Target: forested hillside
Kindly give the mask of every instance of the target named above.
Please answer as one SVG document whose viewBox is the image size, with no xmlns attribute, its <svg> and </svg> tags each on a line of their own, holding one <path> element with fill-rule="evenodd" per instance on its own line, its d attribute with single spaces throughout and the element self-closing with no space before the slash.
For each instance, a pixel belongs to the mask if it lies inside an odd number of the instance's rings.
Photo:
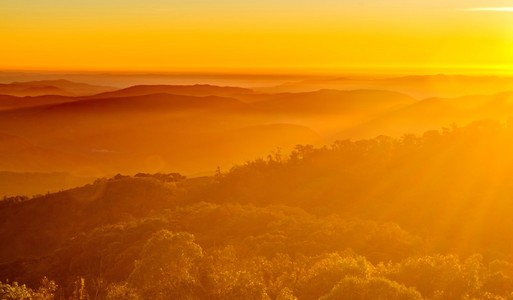
<svg viewBox="0 0 513 300">
<path fill-rule="evenodd" d="M 291 154 L 276 153 L 227 170 L 219 169 L 214 177 L 187 178 L 177 173 L 120 175 L 78 188 L 34 198 L 13 197 L 0 202 L 0 261 L 0 299 L 172 299 L 513 299 L 513 241 L 508 237 L 513 224 L 513 126 L 493 122 L 479 122 L 462 128 L 456 127 L 397 138 L 382 137 L 356 141 L 344 140 L 322 148 L 305 145 L 297 146 Z"/>
</svg>

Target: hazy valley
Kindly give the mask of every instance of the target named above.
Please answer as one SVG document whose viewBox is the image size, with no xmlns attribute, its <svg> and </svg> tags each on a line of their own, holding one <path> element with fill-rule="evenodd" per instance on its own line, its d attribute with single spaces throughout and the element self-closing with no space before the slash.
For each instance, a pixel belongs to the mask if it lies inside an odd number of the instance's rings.
<svg viewBox="0 0 513 300">
<path fill-rule="evenodd" d="M 513 105 L 513 81 L 508 78 L 435 75 L 370 79 L 306 79 L 265 87 L 254 85 L 174 84 L 168 82 L 117 87 L 78 83 L 66 80 L 43 80 L 1 84 L 0 89 L 0 190 L 0 238 L 8 243 L 0 249 L 0 295 L 6 299 L 457 299 L 511 299 L 513 292 L 513 243 L 506 237 L 512 225 L 513 135 L 511 120 Z"/>
</svg>

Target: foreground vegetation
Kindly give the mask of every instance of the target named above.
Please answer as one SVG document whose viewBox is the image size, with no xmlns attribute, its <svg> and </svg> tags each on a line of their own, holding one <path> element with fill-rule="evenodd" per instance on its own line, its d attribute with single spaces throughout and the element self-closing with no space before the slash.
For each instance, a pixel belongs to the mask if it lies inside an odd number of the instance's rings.
<svg viewBox="0 0 513 300">
<path fill-rule="evenodd" d="M 264 159 L 252 161 L 226 172 L 219 170 L 215 176 L 188 179 L 178 174 L 140 174 L 102 179 L 80 188 L 33 198 L 13 197 L 0 202 L 0 238 L 5 242 L 0 251 L 0 299 L 363 299 L 513 299 L 513 240 L 508 239 L 509 230 L 513 227 L 513 150 L 513 130 L 512 126 L 491 122 L 480 122 L 465 127 L 426 132 L 423 136 L 406 135 L 399 139 L 380 137 L 369 140 L 337 142 L 328 147 L 298 146 L 287 158 L 277 152 Z"/>
</svg>

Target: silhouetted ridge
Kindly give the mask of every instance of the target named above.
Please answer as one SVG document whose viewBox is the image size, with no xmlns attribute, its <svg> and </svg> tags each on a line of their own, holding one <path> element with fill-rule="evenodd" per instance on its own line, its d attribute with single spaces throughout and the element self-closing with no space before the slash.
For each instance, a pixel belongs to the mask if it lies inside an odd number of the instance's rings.
<svg viewBox="0 0 513 300">
<path fill-rule="evenodd" d="M 400 93 L 377 90 L 359 90 L 349 91 L 329 90 L 325 89 L 320 91 L 301 93 L 279 94 L 268 100 L 254 103 L 255 106 L 269 111 L 285 113 L 299 113 L 303 114 L 320 113 L 334 114 L 339 113 L 359 113 L 366 112 L 370 110 L 375 111 L 382 109 L 391 108 L 398 105 L 407 105 L 413 103 L 415 99 Z"/>
<path fill-rule="evenodd" d="M 128 215 L 141 217 L 146 215 L 153 210 L 158 210 L 175 205 L 173 191 L 163 182 L 157 179 L 137 177 L 131 178 L 120 177 L 86 186 L 24 201 L 20 203 L 0 202 L 0 228 L 6 232 L 14 232 L 16 224 L 12 222 L 15 215 L 20 220 L 24 220 L 25 229 L 33 235 L 22 235 L 10 237 L 13 247 L 0 249 L 0 261 L 4 263 L 7 257 L 24 257 L 34 255 L 41 255 L 58 248 L 65 242 L 81 232 L 90 230 L 96 227 L 114 223 L 124 219 Z M 29 243 L 31 239 L 37 240 L 37 247 L 19 247 L 24 244 Z M 38 216 L 33 215 L 36 211 Z"/>
<path fill-rule="evenodd" d="M 340 138 L 346 138 L 351 137 L 368 138 L 382 134 L 396 136 L 406 133 L 416 133 L 453 124 L 466 125 L 474 121 L 487 119 L 505 121 L 513 116 L 513 92 L 502 92 L 491 95 L 474 95 L 452 98 L 428 98 L 403 107 L 381 114 L 375 118 L 342 132 L 335 137 Z"/>
<path fill-rule="evenodd" d="M 49 106 L 46 110 L 63 112 L 70 111 L 75 111 L 78 113 L 85 113 L 89 111 L 106 112 L 111 112 L 120 111 L 137 113 L 143 111 L 150 111 L 161 112 L 177 110 L 234 110 L 248 110 L 250 107 L 235 99 L 223 97 L 212 96 L 200 97 L 177 95 L 162 93 L 154 94 L 126 97 L 117 97 L 95 98 Z"/>
<path fill-rule="evenodd" d="M 198 84 L 196 85 L 138 85 L 115 91 L 95 95 L 94 98 L 117 97 L 125 97 L 140 96 L 154 94 L 163 94 L 161 93 L 188 96 L 231 96 L 239 94 L 250 94 L 254 92 L 249 89 L 234 87 L 225 87 L 210 85 L 202 85 Z"/>
<path fill-rule="evenodd" d="M 30 107 L 43 106 L 47 105 L 63 103 L 68 102 L 78 101 L 82 98 L 57 95 L 51 95 L 29 96 L 21 96 L 0 95 L 0 110 L 12 110 Z"/>
<path fill-rule="evenodd" d="M 111 87 L 97 86 L 84 83 L 79 83 L 66 80 L 42 80 L 40 81 L 16 82 L 5 84 L 0 84 L 0 94 L 3 94 L 17 96 L 34 96 L 49 95 L 72 96 L 87 96 L 114 90 Z"/>
<path fill-rule="evenodd" d="M 169 295 L 194 299 L 264 299 L 279 299 L 275 295 L 294 295 L 284 299 L 346 299 L 347 295 L 357 295 L 352 299 L 393 299 L 397 300 L 462 299 L 473 294 L 475 299 L 503 299 L 512 293 L 513 267 L 511 260 L 513 245 L 505 236 L 512 226 L 513 126 L 484 120 L 462 128 L 457 127 L 394 138 L 382 136 L 366 140 L 343 140 L 321 148 L 299 144 L 289 156 L 275 151 L 264 159 L 253 160 L 227 171 L 219 169 L 214 176 L 186 179 L 178 174 L 138 174 L 133 177 L 118 175 L 83 187 L 33 198 L 12 197 L 0 202 L 0 239 L 8 242 L 0 248 L 0 278 L 13 278 L 36 288 L 44 275 L 57 281 L 60 294 L 66 296 L 75 294 L 77 278 L 83 278 L 82 290 L 90 294 L 111 295 L 116 291 L 119 299 L 168 299 Z"/>
</svg>

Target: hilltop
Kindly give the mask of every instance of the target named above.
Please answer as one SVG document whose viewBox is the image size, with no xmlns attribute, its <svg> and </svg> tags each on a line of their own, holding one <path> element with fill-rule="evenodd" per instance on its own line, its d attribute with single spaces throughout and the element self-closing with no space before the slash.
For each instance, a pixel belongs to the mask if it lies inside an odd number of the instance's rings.
<svg viewBox="0 0 513 300">
<path fill-rule="evenodd" d="M 274 153 L 266 159 L 255 160 L 209 177 L 187 178 L 178 174 L 141 174 L 100 179 L 86 186 L 30 199 L 15 197 L 0 202 L 0 238 L 10 242 L 0 250 L 0 277 L 24 282 L 35 288 L 43 275 L 57 281 L 60 295 L 71 295 L 76 288 L 76 278 L 84 278 L 87 293 L 101 299 L 109 299 L 118 293 L 135 297 L 162 299 L 161 295 L 202 299 L 226 299 L 294 296 L 300 299 L 335 298 L 359 287 L 366 293 L 386 294 L 388 299 L 430 299 L 443 291 L 443 299 L 490 295 L 501 297 L 513 292 L 508 285 L 496 286 L 495 281 L 511 282 L 513 244 L 503 238 L 511 226 L 511 198 L 512 128 L 493 122 L 480 122 L 466 127 L 427 132 L 421 136 L 406 135 L 399 139 L 383 137 L 368 140 L 342 141 L 327 147 L 297 146 L 289 157 Z M 495 160 L 483 166 L 489 153 L 494 153 Z M 382 286 L 379 293 L 371 287 L 377 284 Z M 432 278 L 427 284 L 423 276 Z"/>
</svg>

